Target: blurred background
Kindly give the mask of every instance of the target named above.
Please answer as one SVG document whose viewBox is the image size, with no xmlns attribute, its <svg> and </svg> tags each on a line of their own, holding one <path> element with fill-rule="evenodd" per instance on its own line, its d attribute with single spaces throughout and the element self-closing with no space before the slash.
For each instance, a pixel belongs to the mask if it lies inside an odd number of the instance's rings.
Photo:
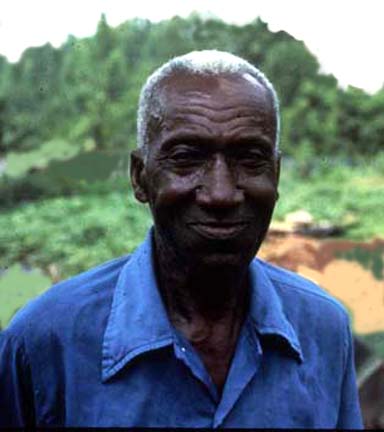
<svg viewBox="0 0 384 432">
<path fill-rule="evenodd" d="M 17 309 L 54 283 L 112 258 L 131 252 L 142 240 L 151 222 L 149 211 L 134 200 L 128 178 L 129 151 L 136 146 L 136 113 L 139 91 L 147 76 L 169 58 L 196 49 L 216 48 L 242 56 L 263 70 L 276 87 L 281 102 L 282 124 L 281 147 L 283 159 L 279 201 L 268 237 L 260 253 L 260 257 L 298 272 L 315 281 L 344 303 L 350 313 L 356 340 L 356 364 L 366 427 L 384 426 L 384 59 L 382 53 L 384 4 L 381 0 L 347 1 L 312 0 L 238 1 L 223 5 L 222 1 L 140 1 L 138 5 L 121 1 L 36 1 L 3 0 L 0 5 L 0 329 L 5 327 Z"/>
</svg>

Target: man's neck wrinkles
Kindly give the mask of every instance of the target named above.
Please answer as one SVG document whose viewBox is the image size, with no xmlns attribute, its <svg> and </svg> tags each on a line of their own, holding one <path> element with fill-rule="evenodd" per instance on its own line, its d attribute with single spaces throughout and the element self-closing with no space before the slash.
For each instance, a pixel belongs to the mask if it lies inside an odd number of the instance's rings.
<svg viewBox="0 0 384 432">
<path fill-rule="evenodd" d="M 233 314 L 242 315 L 243 307 L 247 293 L 247 270 L 239 268 L 229 269 L 196 266 L 191 263 L 182 262 L 180 254 L 165 251 L 170 249 L 158 245 L 156 257 L 157 261 L 159 287 L 169 315 L 188 321 L 196 319 L 214 323 L 230 318 Z"/>
</svg>

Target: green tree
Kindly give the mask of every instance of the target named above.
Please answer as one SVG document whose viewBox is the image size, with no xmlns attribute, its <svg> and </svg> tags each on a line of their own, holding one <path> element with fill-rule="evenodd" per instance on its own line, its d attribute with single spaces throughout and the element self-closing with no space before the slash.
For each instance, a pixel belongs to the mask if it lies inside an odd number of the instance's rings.
<svg viewBox="0 0 384 432">
<path fill-rule="evenodd" d="M 283 107 L 288 106 L 294 102 L 294 98 L 300 93 L 301 86 L 307 81 L 314 80 L 318 74 L 319 64 L 315 57 L 309 53 L 307 49 L 303 43 L 295 40 L 286 40 L 275 44 L 270 49 L 266 50 L 265 57 L 263 64 L 263 68 L 265 72 L 275 84 Z"/>
</svg>

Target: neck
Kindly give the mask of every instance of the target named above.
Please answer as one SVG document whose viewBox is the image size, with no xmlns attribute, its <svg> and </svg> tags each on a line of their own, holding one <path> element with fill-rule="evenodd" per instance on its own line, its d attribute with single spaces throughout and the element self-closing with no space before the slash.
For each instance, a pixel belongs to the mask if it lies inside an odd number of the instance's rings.
<svg viewBox="0 0 384 432">
<path fill-rule="evenodd" d="M 180 325 L 198 321 L 207 324 L 211 324 L 227 322 L 230 326 L 243 320 L 247 310 L 249 285 L 248 280 L 248 263 L 238 266 L 205 264 L 199 260 L 187 259 L 155 234 L 155 262 L 160 291 L 171 321 Z"/>
</svg>

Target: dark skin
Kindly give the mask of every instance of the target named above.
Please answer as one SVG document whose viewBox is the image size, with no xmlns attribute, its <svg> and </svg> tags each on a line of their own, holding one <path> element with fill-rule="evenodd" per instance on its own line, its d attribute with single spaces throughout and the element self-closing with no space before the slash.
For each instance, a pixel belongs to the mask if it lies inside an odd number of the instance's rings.
<svg viewBox="0 0 384 432">
<path fill-rule="evenodd" d="M 278 195 L 279 160 L 274 150 L 276 125 L 271 96 L 266 89 L 250 75 L 190 76 L 178 74 L 164 80 L 159 93 L 164 109 L 162 118 L 150 133 L 151 139 L 145 164 L 141 150 L 133 151 L 131 159 L 131 179 L 136 198 L 143 203 L 149 203 L 154 220 L 155 264 L 159 287 L 171 322 L 191 343 L 199 354 L 220 393 L 223 389 L 241 327 L 248 310 L 249 283 L 248 278 L 248 266 L 261 244 L 267 231 Z"/>
</svg>

